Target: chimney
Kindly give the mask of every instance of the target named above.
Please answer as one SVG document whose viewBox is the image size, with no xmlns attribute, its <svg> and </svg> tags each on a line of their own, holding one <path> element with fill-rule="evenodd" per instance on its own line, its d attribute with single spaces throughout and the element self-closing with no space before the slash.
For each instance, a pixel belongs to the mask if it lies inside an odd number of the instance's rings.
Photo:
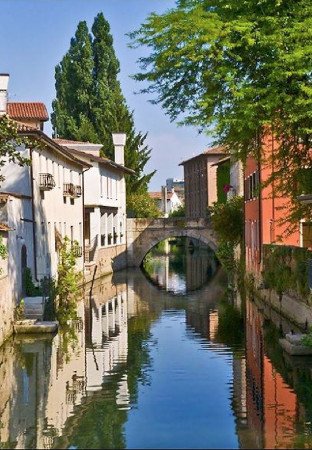
<svg viewBox="0 0 312 450">
<path fill-rule="evenodd" d="M 112 133 L 113 142 L 115 149 L 115 162 L 120 165 L 124 165 L 124 149 L 126 142 L 126 134 L 124 133 Z"/>
<path fill-rule="evenodd" d="M 8 92 L 9 74 L 0 74 L 0 115 L 6 114 L 7 106 Z"/>
</svg>

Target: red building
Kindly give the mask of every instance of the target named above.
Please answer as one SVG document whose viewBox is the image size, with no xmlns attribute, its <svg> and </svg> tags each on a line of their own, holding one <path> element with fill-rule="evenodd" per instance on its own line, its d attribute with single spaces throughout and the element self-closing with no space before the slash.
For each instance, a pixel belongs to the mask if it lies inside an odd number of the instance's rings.
<svg viewBox="0 0 312 450">
<path fill-rule="evenodd" d="M 303 221 L 299 222 L 297 226 L 293 226 L 290 233 L 290 223 L 284 220 L 289 210 L 290 204 L 290 199 L 277 193 L 273 183 L 259 190 L 259 186 L 266 182 L 271 175 L 276 170 L 274 156 L 277 150 L 277 143 L 272 134 L 268 134 L 265 138 L 264 144 L 262 148 L 262 153 L 258 162 L 254 157 L 248 156 L 244 173 L 245 211 L 245 236 L 246 258 L 246 265 L 249 270 L 259 271 L 262 258 L 262 244 L 276 244 L 312 247 L 311 232 L 311 224 Z"/>
</svg>

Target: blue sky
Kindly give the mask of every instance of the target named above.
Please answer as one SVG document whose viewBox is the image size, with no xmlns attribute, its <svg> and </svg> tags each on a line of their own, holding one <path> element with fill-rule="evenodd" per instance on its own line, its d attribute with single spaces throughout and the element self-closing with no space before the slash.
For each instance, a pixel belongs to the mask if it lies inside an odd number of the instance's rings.
<svg viewBox="0 0 312 450">
<path fill-rule="evenodd" d="M 183 170 L 178 165 L 182 160 L 201 152 L 208 145 L 208 138 L 198 134 L 194 128 L 177 126 L 171 123 L 160 106 L 151 105 L 148 101 L 151 97 L 133 93 L 139 89 L 140 85 L 129 77 L 138 70 L 136 61 L 144 49 L 135 50 L 128 48 L 129 39 L 125 34 L 139 27 L 150 12 L 154 11 L 160 13 L 174 6 L 175 0 L 0 0 L 1 13 L 0 40 L 0 72 L 10 73 L 9 97 L 11 101 L 43 101 L 51 113 L 51 103 L 55 95 L 54 82 L 54 69 L 68 49 L 70 40 L 74 34 L 79 21 L 86 20 L 90 28 L 97 13 L 102 11 L 111 26 L 115 50 L 121 66 L 120 81 L 128 104 L 135 112 L 135 122 L 137 131 L 148 132 L 147 142 L 152 149 L 152 156 L 146 170 L 158 169 L 151 183 L 150 190 L 158 190 L 168 177 L 183 177 Z M 49 135 L 52 130 L 49 123 L 45 130 Z"/>
</svg>

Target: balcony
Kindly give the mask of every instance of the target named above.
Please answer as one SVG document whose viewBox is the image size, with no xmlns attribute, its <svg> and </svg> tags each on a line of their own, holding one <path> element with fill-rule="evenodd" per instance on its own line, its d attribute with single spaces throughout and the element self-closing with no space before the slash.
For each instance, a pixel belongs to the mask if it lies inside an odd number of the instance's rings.
<svg viewBox="0 0 312 450">
<path fill-rule="evenodd" d="M 64 196 L 68 196 L 74 198 L 76 198 L 81 197 L 82 193 L 82 189 L 80 185 L 75 185 L 72 183 L 64 183 L 63 188 L 63 194 Z"/>
<path fill-rule="evenodd" d="M 55 187 L 55 183 L 53 175 L 48 173 L 40 173 L 40 177 L 39 184 L 40 190 L 46 191 L 51 190 Z"/>
<path fill-rule="evenodd" d="M 73 183 L 64 183 L 63 186 L 63 195 L 66 196 L 74 197 L 75 195 L 75 187 Z"/>
<path fill-rule="evenodd" d="M 75 188 L 75 197 L 81 197 L 82 193 L 82 189 L 80 185 L 76 185 Z"/>
</svg>

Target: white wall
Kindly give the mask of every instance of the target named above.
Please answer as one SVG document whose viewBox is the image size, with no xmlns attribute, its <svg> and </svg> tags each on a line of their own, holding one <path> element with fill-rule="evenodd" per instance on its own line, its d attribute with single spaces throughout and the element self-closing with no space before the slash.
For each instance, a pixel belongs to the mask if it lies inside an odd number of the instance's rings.
<svg viewBox="0 0 312 450">
<path fill-rule="evenodd" d="M 82 169 L 74 163 L 68 160 L 61 155 L 48 149 L 40 150 L 34 149 L 32 154 L 33 174 L 33 190 L 35 210 L 36 243 L 37 251 L 37 264 L 38 278 L 49 275 L 56 276 L 57 270 L 58 256 L 55 247 L 55 228 L 64 237 L 66 236 L 78 242 L 80 246 L 83 246 L 83 209 L 82 196 L 71 199 L 70 197 L 64 197 L 63 186 L 64 183 L 72 183 L 76 185 L 82 186 Z M 40 173 L 49 173 L 54 176 L 55 186 L 52 190 L 44 191 L 40 191 Z M 83 257 L 77 258 L 77 269 L 83 270 Z"/>
</svg>

